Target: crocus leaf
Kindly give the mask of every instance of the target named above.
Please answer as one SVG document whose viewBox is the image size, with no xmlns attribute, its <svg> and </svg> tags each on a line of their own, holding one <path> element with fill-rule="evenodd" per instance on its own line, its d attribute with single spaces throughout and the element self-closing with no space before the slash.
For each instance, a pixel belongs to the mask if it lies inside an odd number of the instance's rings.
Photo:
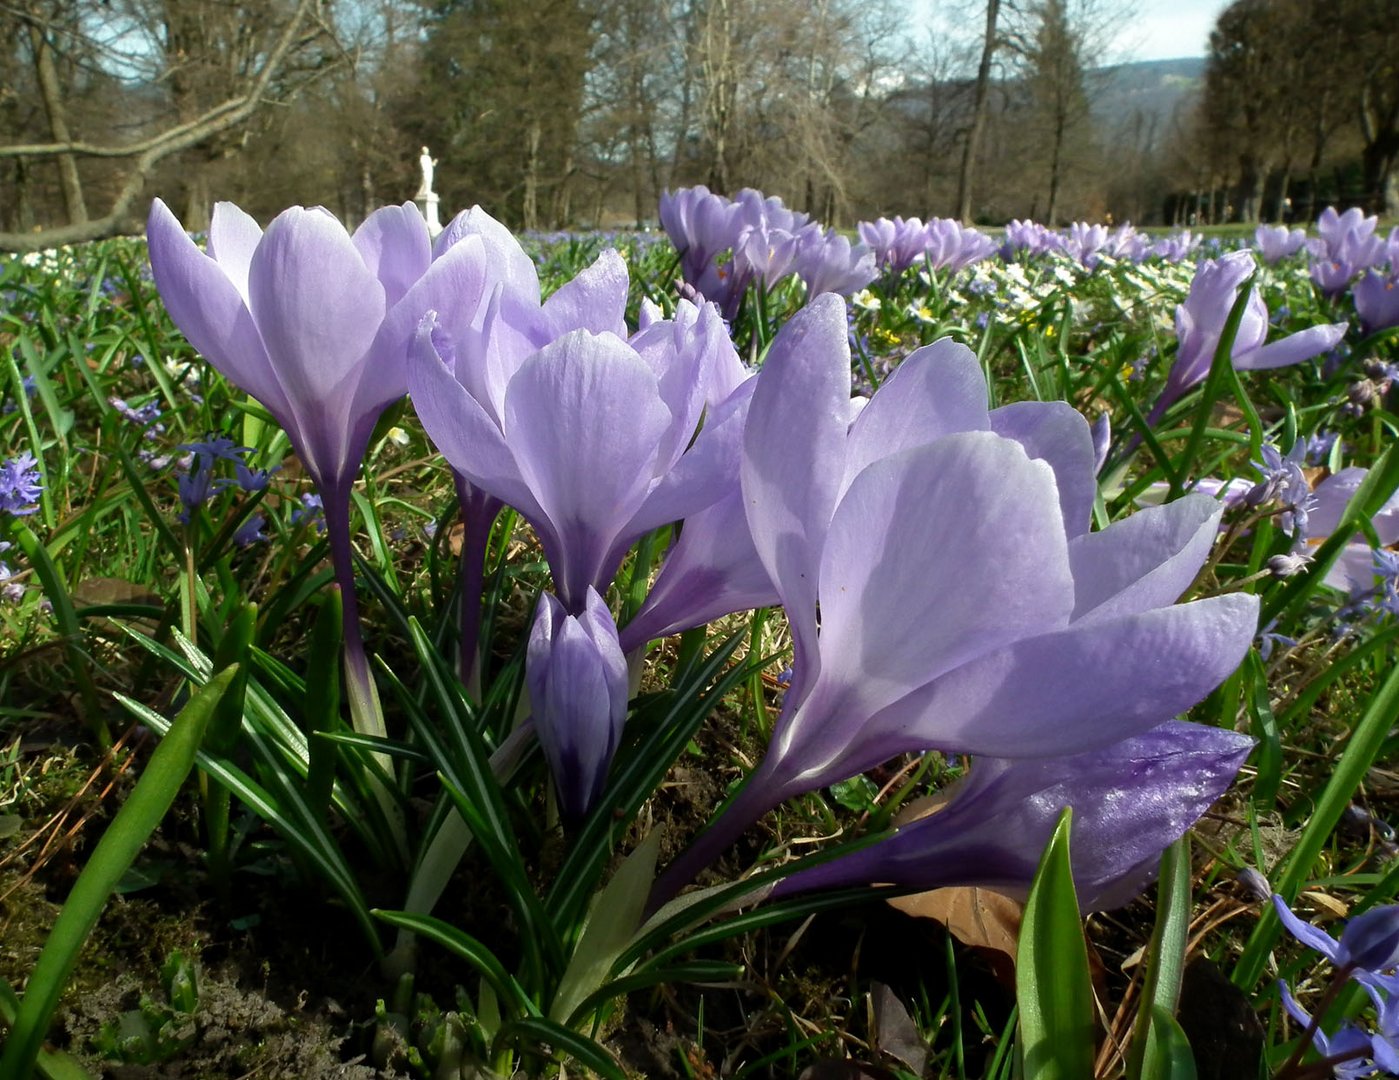
<svg viewBox="0 0 1399 1080">
<path fill-rule="evenodd" d="M 174 721 L 167 736 L 159 743 L 129 796 L 101 838 L 68 897 L 33 970 L 0 1058 L 0 1079 L 19 1080 L 30 1076 L 60 997 L 77 962 L 80 951 L 112 893 L 166 813 L 191 769 L 213 712 L 239 669 L 233 665 L 214 678 L 191 699 Z"/>
<path fill-rule="evenodd" d="M 1072 811 L 1065 807 L 1042 857 L 1026 904 L 1017 959 L 1017 995 L 1025 1080 L 1082 1080 L 1093 1075 L 1094 1039 L 1092 993 L 1086 947 L 1072 875 L 1069 845 Z"/>
<path fill-rule="evenodd" d="M 1157 898 L 1157 917 L 1147 960 L 1146 979 L 1128 1062 L 1127 1075 L 1133 1080 L 1165 1080 L 1178 1076 L 1173 1067 L 1174 1033 L 1162 1028 L 1163 1021 L 1180 1030 L 1173 1020 L 1183 978 L 1192 906 L 1190 844 L 1187 835 L 1167 848 L 1162 859 Z M 1193 1063 L 1186 1043 L 1186 1057 Z"/>
<path fill-rule="evenodd" d="M 561 980 L 549 1012 L 551 1019 L 562 1023 L 568 1021 L 579 1003 L 601 985 L 616 958 L 627 945 L 641 924 L 645 903 L 654 879 L 661 831 L 654 828 L 626 858 L 608 883 L 596 896 L 587 923 Z"/>
<path fill-rule="evenodd" d="M 1185 1033 L 1178 1022 L 1168 1010 L 1158 1005 L 1152 1008 L 1142 1071 L 1138 1074 L 1142 1080 L 1196 1080 L 1197 1076 L 1193 1052 Z"/>
</svg>

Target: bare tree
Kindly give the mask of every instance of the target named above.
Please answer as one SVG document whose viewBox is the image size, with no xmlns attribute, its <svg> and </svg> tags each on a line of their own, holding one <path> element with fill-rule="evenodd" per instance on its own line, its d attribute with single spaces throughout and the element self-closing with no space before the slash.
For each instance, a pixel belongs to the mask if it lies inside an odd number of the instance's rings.
<svg viewBox="0 0 1399 1080">
<path fill-rule="evenodd" d="M 262 19 L 245 31 L 265 41 L 262 47 L 247 46 L 231 64 L 220 100 L 195 108 L 177 103 L 175 116 L 161 122 L 158 113 L 148 125 L 152 132 L 120 144 L 79 139 L 64 123 L 54 124 L 55 115 L 66 121 L 63 85 L 53 82 L 45 89 L 46 73 L 38 69 L 38 79 L 50 120 L 51 141 L 14 143 L 0 146 L 0 158 L 23 162 L 56 161 L 60 167 L 69 224 L 37 232 L 0 232 L 0 249 L 22 251 L 110 236 L 128 225 L 136 202 L 158 165 L 175 154 L 202 146 L 244 125 L 277 93 L 277 80 L 285 74 L 290 58 L 326 33 L 317 0 L 299 0 L 279 25 Z M 117 166 L 116 190 L 104 214 L 90 217 L 75 164 L 84 158 Z M 161 31 L 164 44 L 175 43 L 175 51 L 161 49 L 161 76 L 179 83 L 181 65 L 190 62 L 191 53 L 180 51 L 181 34 L 167 26 Z M 30 8 L 25 17 L 34 34 L 36 57 L 46 52 L 52 58 L 59 27 Z M 132 58 L 133 65 L 152 54 L 138 51 Z"/>
</svg>

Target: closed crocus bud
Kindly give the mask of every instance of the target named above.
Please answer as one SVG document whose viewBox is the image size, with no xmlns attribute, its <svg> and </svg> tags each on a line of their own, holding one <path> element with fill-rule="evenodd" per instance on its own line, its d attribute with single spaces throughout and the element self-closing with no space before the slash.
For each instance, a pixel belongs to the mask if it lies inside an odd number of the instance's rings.
<svg viewBox="0 0 1399 1080">
<path fill-rule="evenodd" d="M 596 591 L 588 587 L 583 614 L 571 616 L 553 595 L 542 594 L 529 642 L 526 663 L 526 678 L 538 737 L 551 770 L 562 809 L 568 817 L 576 819 L 587 813 L 602 793 L 609 765 L 625 722 L 628 693 L 627 668 L 610 611 Z"/>
</svg>

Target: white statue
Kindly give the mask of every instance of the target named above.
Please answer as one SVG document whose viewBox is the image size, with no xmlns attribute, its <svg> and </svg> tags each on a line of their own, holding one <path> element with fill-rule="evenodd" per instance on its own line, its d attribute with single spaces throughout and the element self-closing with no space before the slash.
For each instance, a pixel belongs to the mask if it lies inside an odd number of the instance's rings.
<svg viewBox="0 0 1399 1080">
<path fill-rule="evenodd" d="M 434 167 L 436 162 L 431 156 L 428 147 L 424 146 L 421 150 L 421 154 L 419 159 L 422 179 L 417 198 L 425 197 L 433 192 Z"/>
<path fill-rule="evenodd" d="M 439 196 L 433 189 L 433 184 L 435 160 L 432 158 L 428 147 L 422 147 L 419 161 L 422 177 L 420 188 L 414 198 L 422 211 L 431 235 L 435 238 L 442 230 L 439 215 Z"/>
</svg>

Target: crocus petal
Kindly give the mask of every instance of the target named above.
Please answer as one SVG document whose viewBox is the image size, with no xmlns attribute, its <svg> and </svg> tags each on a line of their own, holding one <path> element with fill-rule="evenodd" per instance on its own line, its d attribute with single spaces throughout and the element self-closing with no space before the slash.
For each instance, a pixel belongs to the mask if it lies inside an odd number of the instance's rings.
<svg viewBox="0 0 1399 1080">
<path fill-rule="evenodd" d="M 794 636 L 797 658 L 796 690 L 818 665 L 816 646 L 816 587 L 820 540 L 832 515 L 843 471 L 850 396 L 850 365 L 844 301 L 829 295 L 817 298 L 782 327 L 774 341 L 756 383 L 745 433 L 741 478 L 748 518 L 755 546 L 772 580 L 778 585 Z"/>
<path fill-rule="evenodd" d="M 585 329 L 597 333 L 607 332 L 625 338 L 625 308 L 629 285 L 626 263 L 616 250 L 607 249 L 592 263 L 550 295 L 542 306 L 542 344 L 570 330 Z"/>
<path fill-rule="evenodd" d="M 972 884 L 1023 896 L 1028 889 L 1042 850 L 1064 805 L 1075 809 L 1070 846 L 1074 878 L 1083 910 L 1097 910 L 1126 903 L 1151 877 L 1161 851 L 1189 828 L 1227 788 L 1252 746 L 1252 740 L 1234 733 L 1181 722 L 1166 722 L 1137 737 L 1091 753 L 1019 762 L 978 760 L 944 809 L 904 826 L 882 841 L 792 876 L 780 883 L 773 895 L 879 881 L 919 889 Z"/>
<path fill-rule="evenodd" d="M 542 596 L 527 651 L 526 677 L 536 729 L 558 791 L 561 806 L 572 819 L 582 817 L 600 797 L 625 717 L 627 669 L 611 618 L 595 591 L 588 590 L 582 618 L 569 617 L 560 603 L 547 593 Z"/>
<path fill-rule="evenodd" d="M 434 243 L 433 258 L 440 258 L 453 246 L 469 235 L 479 236 L 485 247 L 490 274 L 491 287 L 498 283 L 504 286 L 507 293 L 519 297 L 523 304 L 538 308 L 540 300 L 540 288 L 534 263 L 510 230 L 479 207 L 475 206 L 455 216 Z"/>
<path fill-rule="evenodd" d="M 148 241 L 154 278 L 170 316 L 196 350 L 224 375 L 267 407 L 284 427 L 291 427 L 292 411 L 280 381 L 274 371 L 254 321 L 237 288 L 217 262 L 201 253 L 163 202 L 158 199 L 152 205 L 148 225 Z"/>
<path fill-rule="evenodd" d="M 851 426 L 848 437 L 846 466 L 842 489 L 870 463 L 912 447 L 924 445 L 950 433 L 990 430 L 985 377 L 971 349 L 945 338 L 910 354 L 893 372 Z"/>
<path fill-rule="evenodd" d="M 778 604 L 779 598 L 753 545 L 740 492 L 736 487 L 730 494 L 685 520 L 679 540 L 670 552 L 643 606 L 621 632 L 623 650 L 629 653 L 649 641 L 711 622 L 725 614 Z"/>
<path fill-rule="evenodd" d="M 454 247 L 428 267 L 389 310 L 381 325 L 371 348 L 373 361 L 367 365 L 356 392 L 356 411 L 378 411 L 407 392 L 408 354 L 426 312 L 453 312 L 457 322 L 467 322 L 479 303 L 485 280 L 484 251 L 479 237 L 472 236 Z"/>
<path fill-rule="evenodd" d="M 386 310 L 383 287 L 366 267 L 346 232 L 335 219 L 320 211 L 294 208 L 284 211 L 270 225 L 253 258 L 250 273 L 251 309 L 270 355 L 276 357 L 279 376 L 298 414 L 321 408 L 345 390 L 347 381 L 358 381 L 360 363 L 378 331 Z"/>
<path fill-rule="evenodd" d="M 1344 322 L 1310 327 L 1234 359 L 1234 366 L 1240 370 L 1260 370 L 1277 368 L 1302 362 L 1317 356 L 1333 347 L 1344 337 L 1347 327 Z"/>
<path fill-rule="evenodd" d="M 544 516 L 523 478 L 498 426 L 454 377 L 432 343 L 433 318 L 426 317 L 409 356 L 409 386 L 414 407 L 427 433 L 454 470 L 476 487 L 512 505 L 533 520 Z"/>
<path fill-rule="evenodd" d="M 1134 735 L 1196 704 L 1238 666 L 1256 633 L 1258 601 L 1255 596 L 1232 594 L 1115 618 L 1085 621 L 1056 632 L 1022 640 L 959 667 L 874 716 L 865 725 L 864 734 L 879 752 L 895 747 L 877 761 L 907 749 L 934 746 L 948 753 L 983 753 L 1008 759 L 1085 751 Z"/>
<path fill-rule="evenodd" d="M 221 269 L 238 290 L 246 305 L 249 299 L 248 275 L 252 257 L 263 236 L 263 230 L 252 217 L 231 202 L 217 202 L 211 217 L 208 239 L 208 254 L 218 262 Z"/>
<path fill-rule="evenodd" d="M 1084 534 L 1071 541 L 1069 551 L 1076 591 L 1074 619 L 1111 617 L 1173 604 L 1190 585 L 1212 548 L 1223 507 L 1205 494 L 1191 494 L 1163 506 L 1144 509 L 1097 532 Z"/>
<path fill-rule="evenodd" d="M 385 206 L 371 213 L 354 233 L 352 240 L 366 267 L 378 278 L 384 289 L 387 306 L 392 308 L 427 270 L 432 260 L 431 241 L 425 220 L 414 203 L 407 202 L 399 206 Z"/>
<path fill-rule="evenodd" d="M 991 431 L 1019 442 L 1031 458 L 1046 461 L 1053 469 L 1067 537 L 1073 538 L 1087 531 L 1091 523 L 1092 506 L 1097 492 L 1095 458 L 1092 433 L 1084 417 L 1065 402 L 1022 402 L 1001 407 L 990 413 Z"/>
<path fill-rule="evenodd" d="M 536 528 L 548 527 L 560 541 L 557 551 L 546 550 L 560 596 L 572 611 L 582 603 L 587 585 L 606 586 L 606 556 L 616 536 L 640 506 L 650 489 L 657 446 L 672 422 L 648 366 L 623 342 L 611 335 L 575 331 L 550 344 L 524 362 L 507 390 L 503 425 L 506 441 L 546 521 L 535 521 Z"/>
<path fill-rule="evenodd" d="M 1074 603 L 1074 589 L 1052 473 L 1044 463 L 1030 460 L 1018 443 L 986 432 L 955 434 L 874 463 L 859 474 L 837 508 L 828 531 L 820 569 L 823 675 L 848 681 L 861 705 L 857 711 L 844 696 L 851 716 L 868 715 L 961 664 L 1024 637 L 1066 626 Z"/>
</svg>

